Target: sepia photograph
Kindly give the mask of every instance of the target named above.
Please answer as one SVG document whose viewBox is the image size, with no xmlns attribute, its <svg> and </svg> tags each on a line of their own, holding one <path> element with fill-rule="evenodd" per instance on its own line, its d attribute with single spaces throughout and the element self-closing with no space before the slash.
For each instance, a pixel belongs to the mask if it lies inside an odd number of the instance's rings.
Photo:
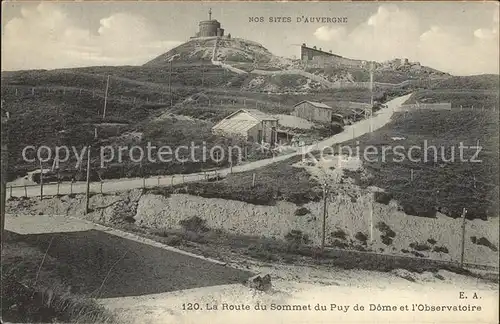
<svg viewBox="0 0 500 324">
<path fill-rule="evenodd" d="M 192 323 L 449 323 L 494 324 L 499 323 L 499 140 L 500 70 L 499 3 L 492 1 L 477 2 L 185 1 L 21 1 L 2 1 L 1 33 L 1 323 L 92 323 L 161 324 Z"/>
</svg>

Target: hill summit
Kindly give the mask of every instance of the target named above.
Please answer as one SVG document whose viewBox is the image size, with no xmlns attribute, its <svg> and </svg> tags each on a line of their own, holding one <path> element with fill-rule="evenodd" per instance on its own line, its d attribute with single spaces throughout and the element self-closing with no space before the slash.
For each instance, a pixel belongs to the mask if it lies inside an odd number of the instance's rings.
<svg viewBox="0 0 500 324">
<path fill-rule="evenodd" d="M 172 61 L 175 63 L 193 63 L 203 61 L 225 61 L 245 63 L 251 63 L 255 62 L 264 63 L 268 63 L 275 58 L 272 53 L 259 43 L 239 38 L 201 37 L 199 38 L 194 38 L 176 47 L 146 63 L 145 66 L 160 66 L 165 65 Z"/>
</svg>

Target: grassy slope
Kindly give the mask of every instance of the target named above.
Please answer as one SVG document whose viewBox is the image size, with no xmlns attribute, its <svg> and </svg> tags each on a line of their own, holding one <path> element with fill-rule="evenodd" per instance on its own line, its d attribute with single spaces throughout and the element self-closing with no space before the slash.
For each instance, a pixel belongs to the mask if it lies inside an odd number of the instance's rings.
<svg viewBox="0 0 500 324">
<path fill-rule="evenodd" d="M 364 146 L 372 144 L 377 147 L 380 152 L 383 145 L 402 145 L 407 149 L 414 144 L 422 148 L 426 139 L 429 145 L 444 146 L 447 158 L 451 153 L 451 147 L 455 145 L 455 162 L 443 162 L 440 151 L 436 163 L 409 162 L 406 158 L 403 163 L 390 162 L 392 156 L 387 154 L 387 162 L 363 163 L 375 177 L 373 184 L 387 190 L 403 207 L 408 214 L 426 216 L 434 216 L 436 210 L 453 217 L 460 216 L 463 208 L 467 208 L 469 218 L 497 217 L 499 208 L 498 203 L 499 186 L 498 179 L 499 148 L 498 144 L 499 132 L 498 113 L 499 105 L 498 98 L 499 80 L 497 75 L 483 75 L 485 76 L 455 77 L 445 80 L 437 80 L 430 84 L 431 89 L 417 91 L 407 103 L 418 101 L 425 102 L 452 102 L 453 111 L 419 111 L 396 114 L 391 123 L 372 134 L 368 134 L 357 140 Z M 468 146 L 476 145 L 477 140 L 483 148 L 478 158 L 482 163 L 460 162 L 458 147 L 461 141 Z M 480 109 L 472 110 L 460 110 L 460 104 L 464 107 L 485 107 L 484 111 Z M 469 159 L 475 150 L 465 150 L 464 158 Z M 405 137 L 403 141 L 393 141 L 390 137 Z M 410 181 L 411 169 L 414 169 L 414 182 Z M 345 144 L 357 145 L 353 142 Z"/>
<path fill-rule="evenodd" d="M 72 69 L 19 71 L 2 73 L 2 90 L 3 108 L 11 112 L 9 132 L 10 144 L 10 174 L 14 176 L 23 175 L 26 171 L 36 169 L 38 165 L 24 162 L 21 153 L 23 148 L 28 145 L 53 147 L 59 145 L 82 147 L 93 140 L 95 124 L 104 122 L 121 124 L 111 126 L 97 125 L 100 144 L 126 144 L 113 138 L 130 131 L 147 132 L 143 142 L 151 140 L 158 144 L 171 145 L 179 144 L 179 133 L 187 143 L 205 137 L 209 145 L 219 141 L 210 135 L 210 123 L 178 121 L 163 125 L 169 132 L 155 132 L 148 131 L 162 127 L 161 123 L 153 122 L 153 118 L 168 110 L 174 113 L 206 120 L 215 123 L 236 109 L 247 107 L 259 109 L 271 113 L 289 113 L 296 102 L 306 99 L 315 100 L 342 99 L 370 101 L 365 90 L 352 89 L 321 93 L 296 95 L 292 94 L 280 95 L 243 91 L 239 89 L 248 77 L 241 78 L 233 73 L 211 65 L 182 64 L 175 64 L 172 69 L 172 99 L 169 90 L 169 70 L 164 68 L 127 66 L 119 67 L 89 67 Z M 169 172 L 188 172 L 211 166 L 200 165 L 164 166 L 156 165 L 140 170 L 136 164 L 129 167 L 105 171 L 105 177 L 124 175 L 156 174 Z M 201 100 L 197 103 L 185 103 L 186 99 L 201 92 L 210 99 L 210 104 Z M 102 119 L 106 78 L 111 75 L 108 94 L 106 119 Z M 185 129 L 198 129 L 197 133 Z M 175 106 L 170 108 L 170 98 Z"/>
<path fill-rule="evenodd" d="M 424 141 L 428 141 L 428 146 L 444 147 L 447 160 L 451 155 L 451 146 L 455 147 L 455 162 L 443 162 L 440 150 L 435 163 L 433 159 L 433 154 L 430 150 L 428 163 L 410 161 L 406 158 L 402 163 L 393 160 L 398 157 L 389 151 L 386 155 L 386 162 L 379 161 L 371 162 L 365 161 L 364 165 L 374 176 L 371 182 L 364 185 L 375 185 L 386 190 L 400 203 L 407 214 L 432 217 L 437 209 L 448 216 L 459 217 L 464 207 L 468 208 L 468 218 L 485 218 L 498 215 L 498 180 L 496 176 L 498 172 L 498 118 L 492 111 L 420 111 L 396 114 L 392 122 L 380 130 L 357 139 L 363 153 L 363 147 L 373 145 L 380 153 L 383 146 L 404 146 L 406 153 L 411 146 L 424 147 Z M 469 147 L 475 145 L 478 140 L 484 148 L 478 156 L 482 163 L 460 162 L 458 146 L 462 142 Z M 468 161 L 476 150 L 465 150 L 464 158 Z M 414 150 L 413 157 L 423 159 L 423 153 Z M 393 141 L 391 137 L 404 137 L 404 140 Z M 344 144 L 354 147 L 358 144 L 352 141 Z M 414 180 L 411 182 L 411 168 L 414 173 Z"/>
<path fill-rule="evenodd" d="M 71 288 L 68 284 L 73 269 L 68 265 L 48 256 L 44 256 L 43 252 L 17 239 L 19 235 L 11 232 L 7 232 L 2 251 L 2 287 L 1 291 L 2 301 L 2 317 L 4 321 L 24 323 L 39 323 L 67 322 L 76 323 L 115 323 L 117 319 L 93 299 L 75 295 L 67 290 Z"/>
</svg>

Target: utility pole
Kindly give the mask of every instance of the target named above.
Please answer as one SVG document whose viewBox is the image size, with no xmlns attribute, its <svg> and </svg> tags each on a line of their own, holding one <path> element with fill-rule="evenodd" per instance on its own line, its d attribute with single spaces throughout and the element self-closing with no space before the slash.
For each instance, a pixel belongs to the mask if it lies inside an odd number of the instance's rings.
<svg viewBox="0 0 500 324">
<path fill-rule="evenodd" d="M 1 220 L 1 231 L 0 235 L 1 239 L 1 248 L 3 251 L 3 246 L 5 222 L 5 213 L 6 197 L 7 185 L 8 163 L 8 135 L 9 129 L 7 124 L 8 122 L 9 116 L 7 113 L 6 116 L 1 116 L 1 125 L 2 123 L 1 132 L 1 194 L 0 212 Z M 17 94 L 17 88 L 16 90 L 16 96 Z M 3 100 L 2 105 L 3 107 Z"/>
<path fill-rule="evenodd" d="M 373 97 L 373 74 L 374 66 L 373 62 L 371 62 L 370 71 L 370 91 L 371 95 L 370 104 L 370 132 L 374 131 L 373 130 L 373 121 L 371 117 L 372 117 L 373 113 L 374 98 Z"/>
<path fill-rule="evenodd" d="M 106 116 L 107 99 L 108 95 L 109 83 L 110 79 L 110 75 L 107 76 L 107 81 L 106 85 L 104 101 L 103 118 L 104 120 Z"/>
<path fill-rule="evenodd" d="M 171 78 L 172 76 L 172 58 L 170 59 L 169 68 L 169 87 L 170 103 L 170 107 L 174 106 L 173 105 L 172 88 Z"/>
<path fill-rule="evenodd" d="M 462 225 L 461 244 L 461 250 L 460 267 L 463 268 L 464 260 L 465 242 L 465 238 L 466 220 L 466 215 L 467 211 L 466 208 L 463 208 L 462 219 Z"/>
<path fill-rule="evenodd" d="M 327 206 L 327 202 L 328 190 L 326 182 L 324 185 L 323 183 L 323 213 L 322 232 L 321 250 L 322 252 L 324 251 L 326 235 L 326 224 Z"/>
<path fill-rule="evenodd" d="M 373 243 L 373 201 L 372 199 L 370 206 L 370 242 Z"/>
<path fill-rule="evenodd" d="M 39 159 L 40 169 L 40 200 L 43 200 L 43 167 L 41 159 Z"/>
<path fill-rule="evenodd" d="M 90 164 L 91 150 L 91 145 L 88 146 L 87 159 L 87 165 L 86 192 L 86 201 L 85 214 L 88 214 L 89 212 L 89 208 L 90 188 L 90 168 L 91 162 Z"/>
</svg>

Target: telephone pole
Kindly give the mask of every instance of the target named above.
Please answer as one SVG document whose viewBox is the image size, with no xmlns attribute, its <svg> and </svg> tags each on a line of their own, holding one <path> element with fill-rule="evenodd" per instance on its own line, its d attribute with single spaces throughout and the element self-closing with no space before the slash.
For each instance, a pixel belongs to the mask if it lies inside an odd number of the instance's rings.
<svg viewBox="0 0 500 324">
<path fill-rule="evenodd" d="M 374 66 L 373 62 L 371 62 L 370 71 L 370 91 L 371 95 L 370 102 L 370 132 L 374 131 L 373 130 L 373 119 L 372 121 L 373 109 L 374 102 L 373 93 L 373 74 Z"/>
<path fill-rule="evenodd" d="M 91 150 L 91 145 L 88 146 L 87 159 L 86 186 L 86 201 L 85 214 L 88 214 L 89 212 L 89 208 L 90 188 L 90 168 L 91 162 L 90 164 Z"/>
<path fill-rule="evenodd" d="M 174 106 L 173 105 L 172 88 L 171 78 L 172 76 L 172 58 L 170 59 L 169 68 L 169 87 L 170 103 L 170 107 Z"/>
<path fill-rule="evenodd" d="M 465 243 L 465 239 L 466 221 L 466 215 L 467 211 L 466 208 L 463 208 L 462 219 L 462 224 L 461 243 L 461 252 L 460 263 L 460 267 L 463 268 L 464 260 Z"/>
<path fill-rule="evenodd" d="M 110 75 L 107 76 L 107 81 L 106 85 L 104 101 L 103 118 L 103 120 L 106 116 L 107 99 L 108 95 L 109 83 L 110 79 Z"/>
<path fill-rule="evenodd" d="M 9 116 L 7 113 L 6 116 L 1 116 L 1 172 L 1 201 L 0 205 L 1 227 L 1 231 L 0 235 L 1 239 L 1 248 L 3 251 L 3 246 L 5 222 L 5 214 L 6 196 L 7 186 L 8 164 L 8 137 L 9 129 L 7 124 L 8 122 Z M 3 107 L 3 100 L 2 105 Z"/>
<path fill-rule="evenodd" d="M 326 236 L 326 222 L 327 208 L 327 204 L 328 190 L 326 182 L 324 185 L 323 183 L 323 213 L 322 232 L 321 250 L 322 252 L 324 251 Z"/>
</svg>

